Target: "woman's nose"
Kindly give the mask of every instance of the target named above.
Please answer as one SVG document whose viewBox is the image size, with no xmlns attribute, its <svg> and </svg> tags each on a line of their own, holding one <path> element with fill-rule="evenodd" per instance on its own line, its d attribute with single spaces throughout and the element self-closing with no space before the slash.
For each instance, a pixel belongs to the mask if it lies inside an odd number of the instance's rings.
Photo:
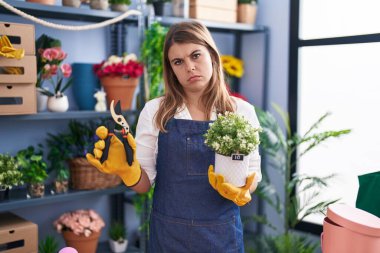
<svg viewBox="0 0 380 253">
<path fill-rule="evenodd" d="M 190 72 L 195 70 L 195 64 L 193 62 L 189 61 L 187 61 L 186 64 L 187 71 Z"/>
</svg>

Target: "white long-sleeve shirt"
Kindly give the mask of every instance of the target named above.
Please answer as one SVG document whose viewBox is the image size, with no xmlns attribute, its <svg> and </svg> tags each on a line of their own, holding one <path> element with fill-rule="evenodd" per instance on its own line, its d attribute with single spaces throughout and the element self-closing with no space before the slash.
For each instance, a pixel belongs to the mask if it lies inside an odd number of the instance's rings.
<svg viewBox="0 0 380 253">
<path fill-rule="evenodd" d="M 140 114 L 136 130 L 136 156 L 142 168 L 148 176 L 152 186 L 155 181 L 157 172 L 156 167 L 156 161 L 158 150 L 158 140 L 159 130 L 155 125 L 155 121 L 154 117 L 159 107 L 162 97 L 151 100 L 145 104 L 145 106 Z M 236 113 L 237 113 L 245 117 L 253 127 L 259 127 L 259 123 L 253 106 L 247 102 L 237 98 L 234 98 L 236 102 Z M 249 173 L 256 172 L 255 181 L 254 185 L 261 181 L 262 176 L 261 171 L 261 159 L 257 148 L 256 150 L 249 154 Z M 186 106 L 185 105 L 181 108 L 179 108 L 174 116 L 175 119 L 193 120 Z M 211 116 L 211 120 L 216 120 L 217 116 L 214 111 Z"/>
</svg>

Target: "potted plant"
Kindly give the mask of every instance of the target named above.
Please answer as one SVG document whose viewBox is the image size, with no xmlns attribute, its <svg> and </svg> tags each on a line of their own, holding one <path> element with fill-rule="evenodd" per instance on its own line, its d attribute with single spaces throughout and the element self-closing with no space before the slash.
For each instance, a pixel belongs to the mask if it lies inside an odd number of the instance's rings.
<svg viewBox="0 0 380 253">
<path fill-rule="evenodd" d="M 254 24 L 256 20 L 257 10 L 257 0 L 238 0 L 237 19 L 239 23 L 241 23 Z"/>
<path fill-rule="evenodd" d="M 54 172 L 55 174 L 53 185 L 53 189 L 54 193 L 67 193 L 69 186 L 69 176 L 70 176 L 68 168 L 64 159 L 62 159 L 63 155 L 61 150 L 61 146 L 58 146 L 62 140 L 57 140 L 55 136 L 50 135 L 50 136 L 47 140 L 47 144 L 49 151 L 47 158 L 50 162 L 50 166 L 48 168 L 48 173 Z"/>
<path fill-rule="evenodd" d="M 172 1 L 170 0 L 148 0 L 147 3 L 148 4 L 152 4 L 154 8 L 154 12 L 156 16 L 164 16 L 165 3 L 170 2 Z"/>
<path fill-rule="evenodd" d="M 55 237 L 48 235 L 42 240 L 40 240 L 38 247 L 38 252 L 41 253 L 57 253 L 59 248 L 58 242 L 55 238 Z"/>
<path fill-rule="evenodd" d="M 124 12 L 128 10 L 128 6 L 132 3 L 131 2 L 130 0 L 109 0 L 109 2 L 111 5 L 111 10 L 114 11 Z"/>
<path fill-rule="evenodd" d="M 274 252 L 278 253 L 299 252 L 307 252 L 314 253 L 319 243 L 314 243 L 306 236 L 299 235 L 291 232 L 298 223 L 311 214 L 324 212 L 328 205 L 336 202 L 336 199 L 331 200 L 317 200 L 318 197 L 324 188 L 328 186 L 328 182 L 334 175 L 329 175 L 321 177 L 294 173 L 297 160 L 316 147 L 330 139 L 339 137 L 350 133 L 349 129 L 338 130 L 334 131 L 333 130 L 318 132 L 317 129 L 329 114 L 327 113 L 323 115 L 302 135 L 291 130 L 289 116 L 276 105 L 273 105 L 281 120 L 279 121 L 269 112 L 256 109 L 259 121 L 263 130 L 260 135 L 262 154 L 267 157 L 268 161 L 284 180 L 283 189 L 276 189 L 265 171 L 263 171 L 263 179 L 255 192 L 258 197 L 262 199 L 277 212 L 283 222 L 283 232 L 275 236 L 255 236 L 252 245 L 255 249 L 249 252 Z M 254 215 L 253 220 L 262 223 L 268 227 L 278 232 L 276 227 L 269 221 L 265 215 Z M 282 124 L 286 128 L 286 133 L 281 129 Z M 282 191 L 285 199 L 281 200 Z M 301 197 L 307 197 L 302 202 Z"/>
<path fill-rule="evenodd" d="M 118 101 L 119 99 L 121 102 L 121 106 L 122 110 L 126 110 L 131 108 L 134 92 L 137 86 L 139 81 L 139 77 L 143 74 L 143 64 L 138 61 L 135 54 L 125 54 L 121 57 L 114 55 L 110 56 L 107 60 L 100 63 L 94 65 L 94 70 L 106 92 L 107 96 L 108 106 L 112 100 Z"/>
<path fill-rule="evenodd" d="M 109 244 L 112 251 L 112 252 L 116 253 L 120 253 L 125 252 L 126 249 L 128 244 L 127 235 L 126 229 L 123 223 L 119 222 L 113 222 L 110 227 L 108 232 L 109 236 Z"/>
<path fill-rule="evenodd" d="M 144 81 L 146 100 L 152 99 L 160 96 L 164 94 L 163 75 L 163 49 L 164 45 L 165 37 L 167 33 L 168 29 L 157 22 L 153 22 L 145 32 L 145 39 L 141 47 L 141 56 L 146 67 L 145 71 L 145 80 Z"/>
<path fill-rule="evenodd" d="M 44 196 L 45 188 L 44 183 L 48 176 L 46 169 L 47 169 L 47 165 L 43 158 L 42 146 L 43 145 L 39 144 L 39 150 L 36 150 L 32 145 L 26 148 L 19 151 L 16 156 L 20 169 L 23 175 L 23 180 L 27 185 L 28 196 L 33 197 L 40 197 Z"/>
<path fill-rule="evenodd" d="M 222 174 L 225 178 L 227 182 L 239 187 L 245 185 L 248 174 L 248 165 L 249 160 L 246 156 L 259 147 L 259 134 L 260 128 L 253 127 L 244 117 L 232 112 L 227 112 L 223 115 L 219 114 L 215 122 L 210 123 L 210 127 L 204 136 L 205 136 L 205 144 L 215 152 L 215 173 Z"/>
<path fill-rule="evenodd" d="M 101 234 L 101 230 L 105 225 L 104 221 L 100 215 L 92 209 L 86 210 L 79 210 L 63 213 L 58 219 L 53 222 L 53 224 L 58 233 L 62 233 L 62 234 L 67 246 L 75 248 L 78 252 L 95 253 L 97 248 L 98 240 Z"/>
<path fill-rule="evenodd" d="M 70 78 L 72 71 L 71 65 L 63 62 L 66 59 L 67 55 L 61 48 L 60 41 L 52 38 L 44 36 L 37 40 L 36 44 L 38 44 L 38 54 L 37 58 L 38 66 L 38 77 L 37 84 L 39 92 L 49 97 L 47 102 L 47 106 L 50 111 L 59 112 L 63 112 L 68 110 L 69 106 L 67 97 L 64 93 L 68 87 L 72 84 L 72 78 Z M 43 83 L 49 83 L 52 91 L 48 88 L 43 86 Z M 51 46 L 45 48 L 44 46 Z"/>
<path fill-rule="evenodd" d="M 7 154 L 0 154 L 0 200 L 7 199 L 9 196 L 9 190 L 14 186 L 22 185 L 23 183 L 22 178 L 22 174 L 18 169 L 18 165 L 16 160 L 14 157 Z"/>
<path fill-rule="evenodd" d="M 49 133 L 46 141 L 49 148 L 48 158 L 51 163 L 50 169 L 55 171 L 57 176 L 59 176 L 61 172 L 65 177 L 68 174 L 70 175 L 70 186 L 74 189 L 81 190 L 98 189 L 112 187 L 121 183 L 120 179 L 117 175 L 105 174 L 100 172 L 93 166 L 89 163 L 85 157 L 86 153 L 89 153 L 97 139 L 95 132 L 98 125 L 104 125 L 104 121 L 97 122 L 93 121 L 83 122 L 73 120 L 69 122 L 68 129 L 69 130 L 54 134 Z M 67 167 L 69 167 L 69 174 L 67 171 Z"/>
</svg>

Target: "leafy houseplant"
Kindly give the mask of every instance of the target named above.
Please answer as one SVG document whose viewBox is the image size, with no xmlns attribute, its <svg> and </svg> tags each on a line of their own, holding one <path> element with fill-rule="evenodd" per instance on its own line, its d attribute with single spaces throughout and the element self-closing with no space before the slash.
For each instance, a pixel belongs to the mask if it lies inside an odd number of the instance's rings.
<svg viewBox="0 0 380 253">
<path fill-rule="evenodd" d="M 121 109 L 124 110 L 130 109 L 133 98 L 134 92 L 138 84 L 139 78 L 143 73 L 143 64 L 138 61 L 135 54 L 125 54 L 121 57 L 114 55 L 110 56 L 107 60 L 100 63 L 94 65 L 94 72 L 98 77 L 107 94 L 107 100 L 109 105 L 112 100 L 118 101 L 119 99 L 121 102 Z"/>
<path fill-rule="evenodd" d="M 145 85 L 145 91 L 146 99 L 152 99 L 160 96 L 164 94 L 163 75 L 163 50 L 165 37 L 167 33 L 168 29 L 157 22 L 154 22 L 145 32 L 145 39 L 141 47 L 141 56 L 143 60 L 146 67 L 146 71 L 145 76 L 146 80 L 144 81 Z"/>
<path fill-rule="evenodd" d="M 10 189 L 14 186 L 22 185 L 23 183 L 22 178 L 22 174 L 18 169 L 18 167 L 17 162 L 15 158 L 9 155 L 5 154 L 0 154 L 0 190 L 6 189 Z"/>
<path fill-rule="evenodd" d="M 223 115 L 219 114 L 215 122 L 210 123 L 210 127 L 204 136 L 206 145 L 216 152 L 215 159 L 215 172 L 224 175 L 227 181 L 237 186 L 241 186 L 245 184 L 248 171 L 248 157 L 245 157 L 257 148 L 260 142 L 259 139 L 259 134 L 260 128 L 254 128 L 244 117 L 232 112 L 227 112 Z M 242 175 L 239 177 L 235 176 L 237 175 Z"/>
<path fill-rule="evenodd" d="M 317 129 L 323 121 L 329 114 L 325 114 L 314 123 L 305 134 L 301 135 L 291 130 L 289 117 L 287 113 L 283 112 L 278 106 L 274 105 L 274 109 L 279 114 L 286 129 L 286 135 L 282 130 L 279 123 L 271 113 L 261 110 L 257 110 L 258 117 L 263 130 L 260 136 L 261 145 L 263 152 L 273 164 L 275 169 L 280 173 L 284 180 L 284 189 L 285 195 L 283 203 L 280 201 L 280 197 L 276 192 L 275 187 L 271 184 L 268 176 L 263 172 L 263 180 L 256 191 L 256 194 L 274 208 L 278 214 L 283 217 L 283 222 L 284 232 L 274 237 L 257 238 L 255 249 L 262 248 L 266 250 L 252 252 L 272 252 L 279 253 L 302 252 L 314 252 L 316 245 L 310 242 L 306 237 L 296 235 L 290 232 L 298 223 L 311 214 L 323 212 L 327 206 L 338 200 L 330 200 L 316 201 L 322 189 L 328 185 L 327 182 L 333 175 L 322 177 L 313 176 L 298 174 L 292 174 L 295 169 L 297 160 L 311 150 L 329 139 L 338 137 L 350 133 L 349 129 L 334 131 L 329 131 L 317 132 Z M 275 228 L 265 216 L 253 216 L 255 220 L 263 223 L 274 230 Z M 301 196 L 308 196 L 303 203 L 299 200 Z M 306 145 L 304 149 L 300 150 L 301 146 Z M 297 194 L 293 193 L 297 187 Z"/>
<path fill-rule="evenodd" d="M 59 247 L 58 241 L 52 236 L 49 235 L 45 237 L 45 239 L 40 241 L 39 244 L 38 249 L 39 253 L 55 253 L 58 251 Z"/>
<path fill-rule="evenodd" d="M 42 145 L 39 144 L 39 150 L 37 150 L 32 146 L 30 146 L 25 149 L 18 151 L 16 157 L 21 171 L 23 175 L 23 180 L 27 185 L 29 196 L 34 197 L 40 197 L 44 196 L 44 192 L 45 188 L 44 182 L 48 176 L 46 169 L 47 169 L 47 165 L 43 158 Z"/>
<path fill-rule="evenodd" d="M 126 230 L 125 225 L 119 222 L 113 222 L 110 227 L 108 233 L 109 231 L 109 238 L 110 238 L 109 242 L 112 252 L 117 253 L 125 252 L 128 243 Z"/>
</svg>

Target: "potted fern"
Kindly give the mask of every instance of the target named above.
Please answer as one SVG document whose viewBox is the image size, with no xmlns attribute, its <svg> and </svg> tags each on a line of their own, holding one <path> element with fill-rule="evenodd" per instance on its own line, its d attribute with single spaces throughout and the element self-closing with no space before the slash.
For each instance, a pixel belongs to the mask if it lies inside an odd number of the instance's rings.
<svg viewBox="0 0 380 253">
<path fill-rule="evenodd" d="M 109 230 L 109 244 L 112 252 L 116 253 L 120 253 L 125 252 L 126 249 L 128 244 L 127 235 L 126 229 L 123 223 L 119 222 L 113 222 L 110 227 Z"/>
<path fill-rule="evenodd" d="M 30 146 L 25 149 L 19 150 L 16 156 L 21 171 L 23 175 L 23 182 L 27 183 L 27 187 L 28 197 L 43 197 L 45 192 L 45 185 L 44 183 L 48 176 L 47 171 L 47 165 L 43 158 L 42 145 L 38 144 L 39 150 L 35 149 L 34 146 Z"/>
<path fill-rule="evenodd" d="M 14 157 L 7 154 L 0 154 L 0 201 L 9 197 L 9 190 L 14 186 L 22 185 L 23 183 L 22 178 L 22 174 L 18 169 L 17 161 Z"/>
</svg>

